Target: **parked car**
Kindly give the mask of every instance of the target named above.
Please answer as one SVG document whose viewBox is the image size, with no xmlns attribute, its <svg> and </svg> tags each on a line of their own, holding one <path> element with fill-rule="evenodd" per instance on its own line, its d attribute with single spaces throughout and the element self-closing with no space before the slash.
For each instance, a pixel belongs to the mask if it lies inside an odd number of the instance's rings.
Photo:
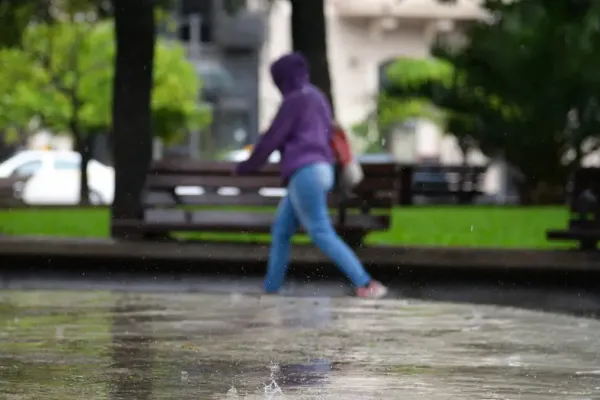
<svg viewBox="0 0 600 400">
<path fill-rule="evenodd" d="M 77 152 L 69 151 L 45 150 L 25 150 L 14 155 L 0 164 L 0 178 L 17 177 L 30 177 L 21 187 L 15 188 L 24 203 L 35 205 L 49 205 L 53 204 L 66 205 L 74 205 L 80 203 L 79 188 L 80 176 L 79 172 L 81 157 Z M 90 199 L 93 204 L 111 204 L 114 196 L 114 169 L 95 160 L 90 160 L 87 168 L 90 191 Z"/>
</svg>

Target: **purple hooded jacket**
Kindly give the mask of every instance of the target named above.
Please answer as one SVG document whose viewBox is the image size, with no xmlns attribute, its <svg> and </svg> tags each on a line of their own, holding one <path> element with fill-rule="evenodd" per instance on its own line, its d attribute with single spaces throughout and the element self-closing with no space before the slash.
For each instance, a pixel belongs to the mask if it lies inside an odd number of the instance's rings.
<svg viewBox="0 0 600 400">
<path fill-rule="evenodd" d="M 246 174 L 258 170 L 267 162 L 268 158 L 273 151 L 279 150 L 281 155 L 280 172 L 283 181 L 287 183 L 296 170 L 306 165 L 319 162 L 333 163 L 334 159 L 330 143 L 333 123 L 331 107 L 323 93 L 309 82 L 308 66 L 304 57 L 297 53 L 291 53 L 280 58 L 271 65 L 271 74 L 274 82 L 283 95 L 283 101 L 270 127 L 260 138 L 249 159 L 237 165 L 236 174 Z"/>
</svg>

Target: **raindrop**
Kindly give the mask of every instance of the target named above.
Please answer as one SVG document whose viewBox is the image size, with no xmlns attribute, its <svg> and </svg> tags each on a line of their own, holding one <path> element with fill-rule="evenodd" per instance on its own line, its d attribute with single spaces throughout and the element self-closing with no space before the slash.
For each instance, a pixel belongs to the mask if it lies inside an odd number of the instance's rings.
<svg viewBox="0 0 600 400">
<path fill-rule="evenodd" d="M 55 337 L 57 340 L 61 340 L 64 339 L 64 327 L 62 326 L 57 326 L 56 328 Z"/>
<path fill-rule="evenodd" d="M 189 380 L 188 372 L 186 371 L 181 371 L 181 382 L 183 383 L 187 383 Z"/>
</svg>

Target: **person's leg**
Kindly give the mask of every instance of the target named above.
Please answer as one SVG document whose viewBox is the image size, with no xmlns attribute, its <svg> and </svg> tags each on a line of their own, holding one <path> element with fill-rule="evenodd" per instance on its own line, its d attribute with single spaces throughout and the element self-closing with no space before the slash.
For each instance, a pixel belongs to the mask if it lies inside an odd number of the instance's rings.
<svg viewBox="0 0 600 400">
<path fill-rule="evenodd" d="M 269 256 L 267 271 L 264 282 L 264 290 L 268 293 L 274 293 L 279 291 L 284 281 L 288 267 L 290 254 L 291 242 L 292 237 L 299 227 L 299 223 L 288 195 L 280 201 L 275 220 L 271 230 L 272 239 Z"/>
<path fill-rule="evenodd" d="M 328 213 L 327 204 L 327 194 L 333 185 L 334 176 L 332 167 L 328 164 L 318 163 L 302 168 L 292 177 L 288 189 L 290 199 L 296 215 L 314 243 L 350 280 L 357 287 L 365 287 L 370 283 L 371 278 L 354 253 L 344 241 L 340 239 L 332 226 Z"/>
</svg>

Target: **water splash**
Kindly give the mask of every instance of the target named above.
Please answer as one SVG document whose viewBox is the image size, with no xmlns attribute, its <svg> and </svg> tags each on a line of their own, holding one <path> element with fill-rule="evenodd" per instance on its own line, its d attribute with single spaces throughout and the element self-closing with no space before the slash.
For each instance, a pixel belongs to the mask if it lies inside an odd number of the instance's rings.
<svg viewBox="0 0 600 400">
<path fill-rule="evenodd" d="M 283 397 L 284 395 L 281 388 L 276 381 L 275 377 L 276 373 L 280 371 L 279 365 L 274 363 L 270 363 L 268 367 L 270 371 L 270 380 L 269 384 L 264 387 L 265 400 L 270 400 L 274 399 L 278 397 Z"/>
<path fill-rule="evenodd" d="M 282 390 L 275 380 L 273 378 L 269 384 L 264 387 L 265 400 L 270 400 L 274 399 L 279 396 L 283 397 L 284 394 L 283 394 Z"/>
<path fill-rule="evenodd" d="M 227 398 L 236 399 L 240 399 L 240 397 L 238 394 L 238 392 L 234 385 L 232 385 L 232 387 L 227 391 L 226 396 Z"/>
</svg>

